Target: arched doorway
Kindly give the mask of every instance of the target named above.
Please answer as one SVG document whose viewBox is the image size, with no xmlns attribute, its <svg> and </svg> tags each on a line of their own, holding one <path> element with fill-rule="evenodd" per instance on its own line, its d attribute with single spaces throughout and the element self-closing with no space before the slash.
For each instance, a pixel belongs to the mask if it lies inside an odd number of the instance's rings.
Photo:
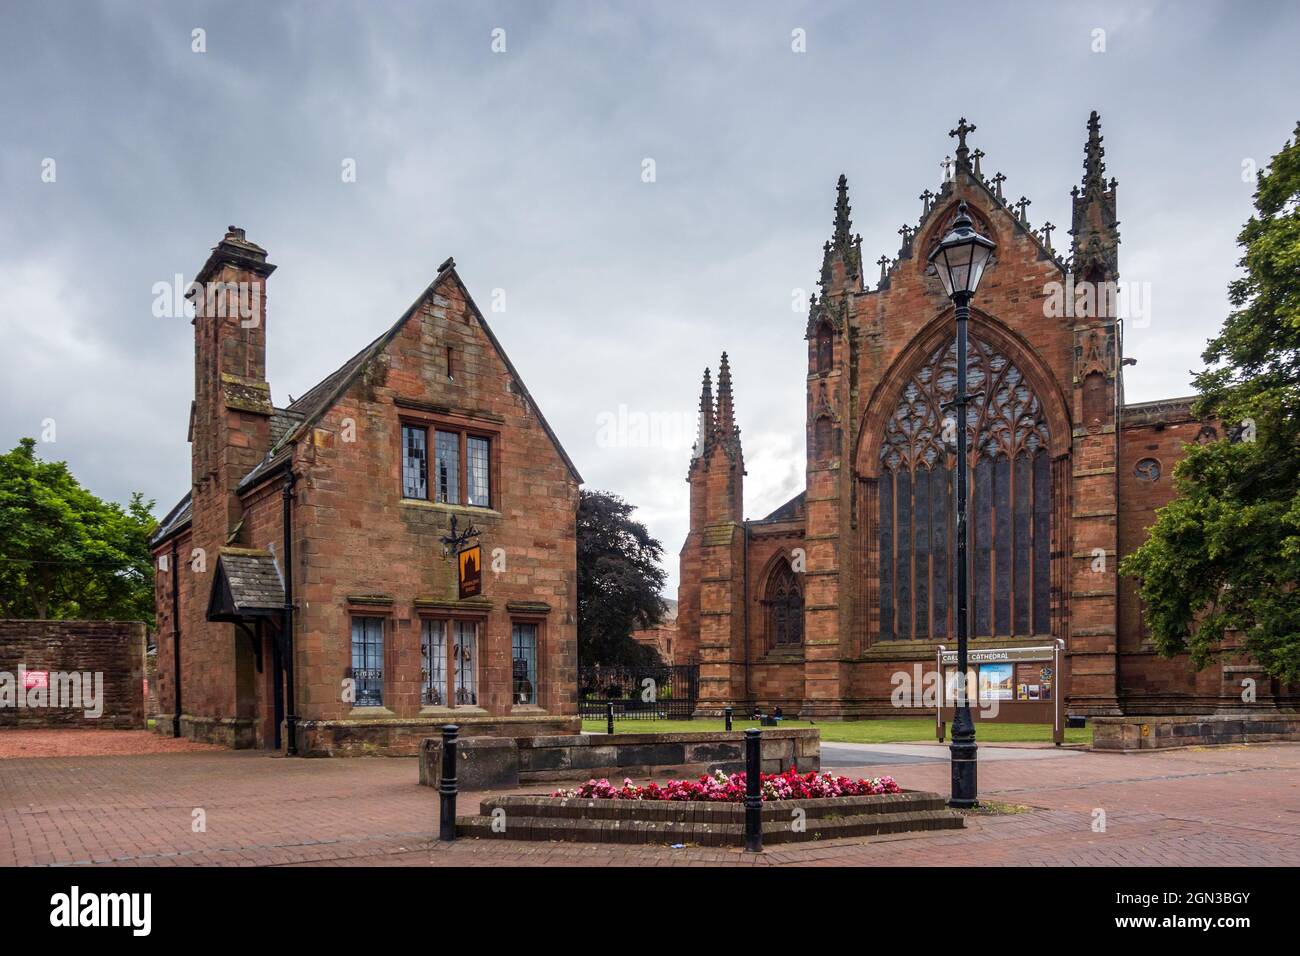
<svg viewBox="0 0 1300 956">
<path fill-rule="evenodd" d="M 1050 634 L 1052 590 L 1051 535 L 1053 484 L 1049 424 L 1043 404 L 1019 368 L 996 347 L 973 335 L 968 346 L 968 387 L 974 398 L 967 410 L 970 486 L 972 636 L 1014 637 Z M 906 380 L 886 422 L 878 449 L 876 545 L 881 640 L 951 639 L 954 634 L 952 596 L 954 541 L 953 479 L 956 426 L 950 407 L 956 384 L 956 342 L 944 342 Z"/>
</svg>

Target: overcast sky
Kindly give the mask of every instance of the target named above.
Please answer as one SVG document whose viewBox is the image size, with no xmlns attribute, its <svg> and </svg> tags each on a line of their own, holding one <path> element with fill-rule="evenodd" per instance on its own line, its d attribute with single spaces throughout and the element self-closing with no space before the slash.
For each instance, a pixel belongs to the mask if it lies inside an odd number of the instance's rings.
<svg viewBox="0 0 1300 956">
<path fill-rule="evenodd" d="M 590 487 L 623 494 L 664 545 L 672 595 L 686 522 L 689 433 L 703 368 L 729 351 L 746 460 L 745 515 L 758 518 L 803 488 L 805 313 L 792 311 L 792 289 L 813 289 L 831 225 L 835 178 L 845 172 L 866 263 L 898 250 L 897 227 L 919 218 L 921 190 L 936 188 L 958 116 L 975 121 L 986 174 L 1002 170 L 1009 194 L 1028 197 L 1031 224 L 1058 223 L 1057 246 L 1068 242 L 1069 190 L 1080 178 L 1088 110 L 1101 111 L 1108 174 L 1118 178 L 1122 277 L 1150 289 L 1150 324 L 1127 332 L 1129 402 L 1184 395 L 1205 340 L 1222 321 L 1254 184 L 1243 163 L 1267 164 L 1300 119 L 1296 3 L 488 3 L 5 3 L 0 25 L 0 440 L 6 449 L 53 419 L 56 441 L 39 446 L 42 457 L 66 460 L 92 491 L 120 502 L 139 489 L 165 512 L 189 487 L 187 419 L 192 390 L 192 331 L 186 320 L 153 317 L 154 283 L 192 278 L 229 223 L 269 250 L 268 373 L 277 405 L 303 392 L 396 319 L 450 254 L 485 311 L 502 289 L 506 310 L 487 317 Z M 621 410 L 669 424 L 650 445 L 600 427 Z M 346 160 L 355 161 L 356 182 L 342 181 Z M 201 28 L 207 52 L 192 51 Z"/>
</svg>

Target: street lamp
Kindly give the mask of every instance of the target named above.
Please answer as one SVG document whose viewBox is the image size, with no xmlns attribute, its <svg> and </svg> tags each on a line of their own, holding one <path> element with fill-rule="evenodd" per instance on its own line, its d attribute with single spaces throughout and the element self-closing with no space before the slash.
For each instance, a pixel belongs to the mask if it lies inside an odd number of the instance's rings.
<svg viewBox="0 0 1300 956">
<path fill-rule="evenodd" d="M 977 751 L 974 726 L 967 696 L 967 680 L 969 626 L 967 497 L 968 491 L 967 429 L 967 364 L 969 305 L 997 244 L 976 232 L 963 200 L 951 228 L 929 258 L 955 308 L 956 327 L 957 369 L 956 393 L 953 403 L 957 422 L 956 435 L 956 610 L 958 694 L 951 738 L 951 797 L 949 806 L 969 809 L 977 804 Z"/>
</svg>

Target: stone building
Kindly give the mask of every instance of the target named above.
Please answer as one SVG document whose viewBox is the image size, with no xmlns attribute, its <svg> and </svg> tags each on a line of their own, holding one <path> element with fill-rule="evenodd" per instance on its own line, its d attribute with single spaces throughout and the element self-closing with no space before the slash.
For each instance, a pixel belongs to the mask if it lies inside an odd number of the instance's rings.
<svg viewBox="0 0 1300 956">
<path fill-rule="evenodd" d="M 939 189 L 922 192 L 920 222 L 903 226 L 898 254 L 878 258 L 879 278 L 869 289 L 843 175 L 839 180 L 833 227 L 804 333 L 807 344 L 806 490 L 764 518 L 743 520 L 744 461 L 727 355 L 721 356 L 716 395 L 707 369 L 700 399 L 701 435 L 689 464 L 690 530 L 681 551 L 677 655 L 701 661 L 700 713 L 755 703 L 810 717 L 896 716 L 894 675 L 934 666 L 937 647 L 954 647 L 952 566 L 955 423 L 948 421 L 955 387 L 954 311 L 927 258 L 966 201 L 978 230 L 996 242 L 996 251 L 973 303 L 968 371 L 974 402 L 969 412 L 972 629 L 974 649 L 1066 644 L 1061 674 L 1037 664 L 1008 676 L 1010 720 L 1063 691 L 1072 714 L 1195 713 L 1294 705 L 1297 698 L 1238 655 L 1196 674 L 1184 660 L 1158 657 L 1145 629 L 1133 582 L 1117 575 L 1118 559 L 1140 545 L 1157 509 L 1173 496 L 1171 473 L 1186 443 L 1226 438 L 1221 423 L 1194 420 L 1188 397 L 1130 405 L 1124 399 L 1123 325 L 1114 306 L 1120 283 L 1116 180 L 1107 178 L 1098 116 L 1088 119 L 1083 182 L 1073 189 L 1069 251 L 1054 249 L 1051 223 L 1031 229 L 1026 198 L 1004 192 L 1005 175 L 983 173 L 984 154 L 965 143 L 974 126 L 959 123 L 955 153 Z M 1256 700 L 1246 706 L 1241 690 L 1253 678 Z"/>
<path fill-rule="evenodd" d="M 576 729 L 576 511 L 580 477 L 449 260 L 401 318 L 333 373 L 297 399 L 277 407 L 266 378 L 266 281 L 274 269 L 261 248 L 232 226 L 196 276 L 195 387 L 190 419 L 192 486 L 155 533 L 159 729 L 235 747 L 287 748 L 291 736 L 300 753 L 415 752 L 420 738 L 452 720 L 466 733 L 525 735 Z"/>
</svg>

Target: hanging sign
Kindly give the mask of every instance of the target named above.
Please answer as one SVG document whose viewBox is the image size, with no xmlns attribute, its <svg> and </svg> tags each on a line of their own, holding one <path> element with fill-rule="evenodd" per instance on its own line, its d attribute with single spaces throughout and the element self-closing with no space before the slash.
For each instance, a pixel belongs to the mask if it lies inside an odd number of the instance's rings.
<svg viewBox="0 0 1300 956">
<path fill-rule="evenodd" d="M 481 547 L 478 543 L 461 549 L 458 553 L 458 566 L 459 598 L 463 600 L 467 598 L 475 597 L 481 595 Z"/>
</svg>

